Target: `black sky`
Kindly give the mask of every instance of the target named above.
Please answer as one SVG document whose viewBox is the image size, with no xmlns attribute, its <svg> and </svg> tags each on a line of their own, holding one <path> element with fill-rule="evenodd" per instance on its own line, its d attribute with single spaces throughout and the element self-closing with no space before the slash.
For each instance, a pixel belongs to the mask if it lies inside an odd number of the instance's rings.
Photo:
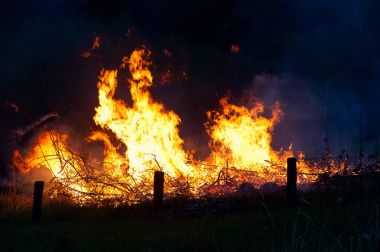
<svg viewBox="0 0 380 252">
<path fill-rule="evenodd" d="M 285 114 L 283 120 L 276 128 L 273 145 L 278 148 L 292 142 L 295 150 L 303 150 L 314 155 L 321 153 L 325 147 L 324 139 L 327 135 L 329 147 L 335 152 L 344 150 L 354 153 L 358 153 L 360 137 L 368 153 L 374 153 L 379 139 L 380 90 L 379 25 L 380 2 L 373 0 L 362 1 L 346 0 L 329 1 L 241 0 L 220 1 L 190 0 L 151 1 L 91 0 L 70 1 L 56 0 L 33 0 L 21 2 L 10 2 L 1 10 L 0 69 L 0 112 L 1 142 L 7 142 L 11 131 L 23 126 L 44 114 L 55 111 L 61 115 L 62 122 L 70 125 L 84 135 L 94 126 L 92 122 L 93 109 L 97 102 L 96 82 L 100 69 L 119 67 L 121 56 L 129 54 L 134 48 L 144 44 L 153 51 L 154 71 L 156 77 L 170 67 L 177 76 L 166 85 L 156 85 L 152 90 L 154 97 L 163 102 L 182 117 L 181 133 L 190 147 L 208 142 L 204 131 L 205 111 L 217 108 L 218 100 L 230 91 L 236 102 L 248 91 L 256 95 L 270 107 L 276 100 L 280 101 Z M 84 58 L 80 55 L 89 48 L 95 35 L 101 37 L 101 47 L 95 51 L 96 57 Z M 18 103 L 21 112 L 15 114 L 6 102 Z M 231 53 L 230 48 L 235 43 L 240 49 L 238 54 Z M 161 53 L 165 49 L 169 49 L 173 55 L 170 59 Z M 122 98 L 128 90 L 124 87 L 119 92 Z M 182 71 L 186 72 L 187 79 L 178 77 Z M 126 36 L 129 28 L 132 36 Z"/>
</svg>

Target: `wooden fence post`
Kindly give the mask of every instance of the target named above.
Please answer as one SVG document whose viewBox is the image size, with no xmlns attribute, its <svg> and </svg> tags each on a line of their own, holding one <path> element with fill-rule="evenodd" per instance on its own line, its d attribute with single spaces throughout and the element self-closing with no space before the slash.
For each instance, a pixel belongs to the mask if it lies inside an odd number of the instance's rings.
<svg viewBox="0 0 380 252">
<path fill-rule="evenodd" d="M 287 199 L 289 204 L 292 205 L 292 206 L 297 204 L 297 166 L 296 168 L 297 163 L 297 159 L 293 157 L 287 159 Z"/>
<path fill-rule="evenodd" d="M 32 217 L 33 221 L 39 221 L 41 218 L 42 207 L 43 191 L 44 185 L 44 181 L 35 181 L 34 186 L 33 206 L 32 211 Z"/>
<path fill-rule="evenodd" d="M 154 194 L 153 203 L 155 208 L 158 209 L 162 206 L 164 193 L 164 172 L 160 171 L 155 171 L 154 174 Z"/>
</svg>

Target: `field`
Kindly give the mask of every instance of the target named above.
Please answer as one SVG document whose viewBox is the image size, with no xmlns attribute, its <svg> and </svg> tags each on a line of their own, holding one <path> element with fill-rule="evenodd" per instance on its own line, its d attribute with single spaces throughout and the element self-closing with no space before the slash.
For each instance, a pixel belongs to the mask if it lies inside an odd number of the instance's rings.
<svg viewBox="0 0 380 252">
<path fill-rule="evenodd" d="M 5 202 L 5 195 L 2 202 L 0 234 L 0 251 L 7 251 L 133 251 L 378 251 L 380 238 L 379 214 L 379 187 L 370 182 L 364 187 L 350 187 L 343 191 L 339 189 L 302 193 L 297 206 L 289 206 L 284 197 L 280 197 L 276 194 L 238 195 L 215 198 L 193 199 L 176 199 L 166 200 L 160 212 L 154 211 L 150 202 L 134 206 L 108 207 L 81 207 L 57 202 L 44 208 L 43 219 L 39 222 L 32 222 L 29 208 L 16 207 L 14 212 Z"/>
</svg>

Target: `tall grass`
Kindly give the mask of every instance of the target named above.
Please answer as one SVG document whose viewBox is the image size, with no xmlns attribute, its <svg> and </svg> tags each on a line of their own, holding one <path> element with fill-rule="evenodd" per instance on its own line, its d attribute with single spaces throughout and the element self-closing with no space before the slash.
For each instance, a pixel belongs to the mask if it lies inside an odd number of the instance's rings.
<svg viewBox="0 0 380 252">
<path fill-rule="evenodd" d="M 303 193 L 297 207 L 288 207 L 284 198 L 275 195 L 235 196 L 194 200 L 182 198 L 166 201 L 160 214 L 154 213 L 151 204 L 115 208 L 111 207 L 82 207 L 70 204 L 64 201 L 51 201 L 44 206 L 43 219 L 40 223 L 31 223 L 29 199 L 19 198 L 15 201 L 9 196 L 1 196 L 0 227 L 0 251 L 38 251 L 69 251 L 98 250 L 102 251 L 117 250 L 140 251 L 379 251 L 380 232 L 379 225 L 379 206 L 378 195 L 373 187 L 359 194 L 356 190 L 343 193 L 338 190 Z"/>
</svg>

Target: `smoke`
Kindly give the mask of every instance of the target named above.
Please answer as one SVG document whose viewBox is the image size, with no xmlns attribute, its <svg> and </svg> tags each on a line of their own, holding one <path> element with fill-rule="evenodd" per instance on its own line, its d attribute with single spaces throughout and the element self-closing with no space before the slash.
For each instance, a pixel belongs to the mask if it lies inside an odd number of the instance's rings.
<svg viewBox="0 0 380 252">
<path fill-rule="evenodd" d="M 324 151 L 328 150 L 336 154 L 344 152 L 355 155 L 359 155 L 360 144 L 366 146 L 367 154 L 372 154 L 374 150 L 370 139 L 366 136 L 371 133 L 377 135 L 368 125 L 368 118 L 370 111 L 365 109 L 358 96 L 348 90 L 326 88 L 326 90 L 316 90 L 312 88 L 316 86 L 313 80 L 309 80 L 290 74 L 285 74 L 277 76 L 268 74 L 262 74 L 254 77 L 252 84 L 252 92 L 258 97 L 265 102 L 267 106 L 272 104 L 276 101 L 280 102 L 284 115 L 280 123 L 276 126 L 273 139 L 273 143 L 274 147 L 286 146 L 292 143 L 294 151 L 303 151 L 308 155 L 314 156 L 321 155 Z"/>
</svg>

